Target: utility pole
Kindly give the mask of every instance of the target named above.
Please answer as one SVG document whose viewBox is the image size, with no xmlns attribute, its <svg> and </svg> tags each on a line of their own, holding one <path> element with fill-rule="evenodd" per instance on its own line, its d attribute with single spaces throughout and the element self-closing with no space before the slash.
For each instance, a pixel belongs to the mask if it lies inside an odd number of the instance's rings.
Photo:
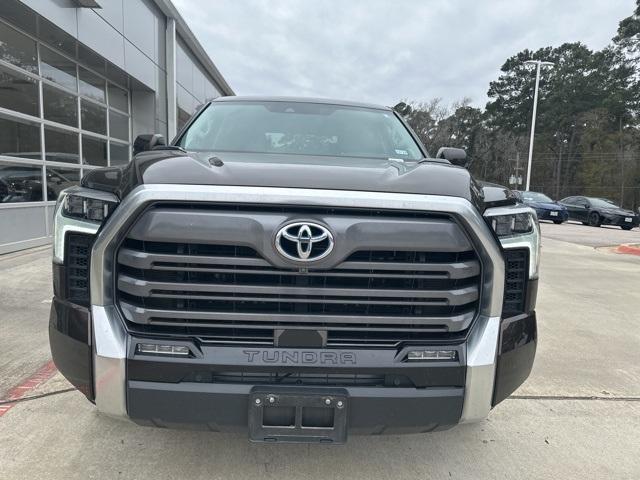
<svg viewBox="0 0 640 480">
<path fill-rule="evenodd" d="M 518 190 L 519 181 L 518 183 L 518 181 L 520 177 L 520 152 L 518 149 L 516 156 L 516 190 Z"/>
<path fill-rule="evenodd" d="M 520 181 L 522 177 L 520 175 L 520 170 L 522 170 L 522 167 L 520 167 L 520 153 L 518 150 L 516 153 L 516 161 L 515 172 L 513 176 L 513 184 L 515 185 L 514 190 L 518 191 L 520 183 L 518 182 Z"/>
<path fill-rule="evenodd" d="M 537 112 L 538 91 L 539 87 L 540 75 L 541 66 L 554 66 L 552 62 L 537 60 L 531 60 L 523 62 L 528 65 L 536 64 L 536 78 L 534 94 L 534 99 L 532 119 L 530 139 L 529 152 L 527 168 L 526 191 L 529 191 L 530 187 L 530 182 L 532 163 L 532 159 L 534 140 L 536 116 Z"/>
<path fill-rule="evenodd" d="M 622 113 L 619 118 L 619 153 L 621 164 L 621 183 L 620 202 L 620 206 L 624 208 L 625 178 L 625 166 L 623 144 L 623 139 L 622 132 L 623 134 L 622 121 Z"/>
</svg>

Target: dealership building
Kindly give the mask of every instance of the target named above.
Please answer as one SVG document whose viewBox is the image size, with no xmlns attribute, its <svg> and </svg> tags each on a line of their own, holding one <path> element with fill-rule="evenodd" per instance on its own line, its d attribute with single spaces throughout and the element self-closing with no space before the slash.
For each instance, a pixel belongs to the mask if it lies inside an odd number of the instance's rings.
<svg viewBox="0 0 640 480">
<path fill-rule="evenodd" d="M 105 166 L 120 165 L 129 161 L 133 140 L 138 134 L 159 133 L 171 139 L 200 105 L 213 98 L 234 93 L 178 12 L 169 0 L 0 0 L 0 254 L 51 242 L 53 212 L 57 195 L 61 190 L 77 183 L 88 170 Z"/>
</svg>

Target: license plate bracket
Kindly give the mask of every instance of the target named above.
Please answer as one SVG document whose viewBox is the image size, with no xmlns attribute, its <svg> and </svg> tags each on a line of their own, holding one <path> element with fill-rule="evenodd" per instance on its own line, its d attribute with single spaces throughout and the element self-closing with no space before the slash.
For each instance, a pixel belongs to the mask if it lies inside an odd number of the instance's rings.
<svg viewBox="0 0 640 480">
<path fill-rule="evenodd" d="M 249 400 L 248 423 L 250 440 L 254 442 L 313 443 L 325 443 L 342 444 L 346 442 L 347 434 L 347 421 L 348 399 L 347 392 L 342 389 L 268 387 L 255 387 L 250 391 Z"/>
</svg>

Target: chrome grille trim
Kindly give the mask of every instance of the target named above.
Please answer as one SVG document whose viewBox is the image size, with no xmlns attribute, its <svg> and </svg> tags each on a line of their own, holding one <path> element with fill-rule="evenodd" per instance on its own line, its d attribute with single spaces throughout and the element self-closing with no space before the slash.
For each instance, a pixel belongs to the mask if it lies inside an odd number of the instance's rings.
<svg viewBox="0 0 640 480">
<path fill-rule="evenodd" d="M 262 258 L 251 258 L 197 255 L 187 255 L 152 253 L 144 252 L 128 248 L 120 248 L 118 255 L 118 263 L 135 268 L 157 270 L 184 269 L 184 267 L 173 267 L 161 264 L 176 263 L 196 265 L 219 265 L 257 267 L 271 268 L 271 264 Z M 480 273 L 480 263 L 476 260 L 469 261 L 439 264 L 435 263 L 420 264 L 416 263 L 407 263 L 403 264 L 384 262 L 377 262 L 345 261 L 334 267 L 335 270 L 366 270 L 374 266 L 376 270 L 398 270 L 422 272 L 427 272 L 434 278 L 441 278 L 446 275 L 450 280 L 475 276 Z M 261 270 L 260 273 L 288 274 L 281 270 Z M 324 275 L 324 273 L 315 272 L 309 272 L 304 275 Z M 355 275 L 355 274 L 332 272 L 331 275 Z M 300 274 L 292 270 L 291 275 Z M 394 274 L 385 274 L 386 277 Z M 200 267 L 191 267 L 200 269 L 204 269 Z M 220 271 L 212 269 L 210 271 Z"/>
<path fill-rule="evenodd" d="M 449 214 L 457 218 L 470 236 L 483 264 L 483 274 L 480 304 L 480 314 L 490 316 L 499 316 L 502 308 L 502 291 L 504 283 L 504 263 L 500 250 L 487 224 L 470 202 L 462 198 L 425 195 L 281 188 L 181 185 L 141 185 L 127 195 L 98 234 L 94 247 L 91 273 L 92 295 L 92 305 L 114 305 L 114 270 L 115 250 L 124 232 L 145 208 L 152 203 L 165 201 L 246 204 L 258 204 L 335 207 L 430 212 Z"/>
<path fill-rule="evenodd" d="M 319 328 L 334 328 L 330 323 L 360 324 L 373 327 L 377 324 L 384 324 L 391 325 L 397 322 L 393 329 L 399 331 L 404 324 L 429 327 L 434 331 L 441 331 L 458 330 L 469 325 L 474 316 L 474 312 L 452 316 L 430 317 L 424 318 L 409 316 L 377 316 L 369 315 L 365 316 L 351 315 L 308 315 L 297 313 L 292 314 L 274 313 L 269 314 L 255 313 L 214 312 L 190 310 L 185 311 L 142 308 L 123 302 L 119 302 L 127 320 L 142 324 L 173 325 L 180 325 L 198 327 L 214 326 L 234 328 L 243 328 L 242 325 L 231 324 L 227 325 L 223 322 L 240 322 L 244 321 L 257 322 L 279 323 L 281 328 L 290 328 L 287 323 L 293 323 L 292 327 L 310 325 L 328 324 Z M 185 323 L 179 323 L 178 319 L 184 319 Z M 206 321 L 218 321 L 213 325 Z"/>
<path fill-rule="evenodd" d="M 254 294 L 259 295 L 292 295 L 345 297 L 412 298 L 430 299 L 429 305 L 457 306 L 474 302 L 478 297 L 478 289 L 476 285 L 458 289 L 444 290 L 400 289 L 378 289 L 311 287 L 291 286 L 244 285 L 237 283 L 191 283 L 157 282 L 144 280 L 121 274 L 118 278 L 118 286 L 119 290 L 138 297 L 163 297 L 163 292 L 179 291 L 186 292 L 186 298 L 202 298 L 199 293 L 210 294 L 211 299 L 218 293 Z"/>
</svg>

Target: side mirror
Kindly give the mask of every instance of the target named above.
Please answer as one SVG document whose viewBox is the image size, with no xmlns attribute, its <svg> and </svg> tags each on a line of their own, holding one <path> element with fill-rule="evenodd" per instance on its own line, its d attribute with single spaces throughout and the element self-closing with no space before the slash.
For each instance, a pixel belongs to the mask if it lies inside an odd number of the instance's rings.
<svg viewBox="0 0 640 480">
<path fill-rule="evenodd" d="M 457 166 L 466 167 L 467 163 L 467 157 L 466 153 L 463 149 L 450 147 L 441 147 L 437 153 L 436 158 L 440 158 L 448 160 L 452 164 Z"/>
<path fill-rule="evenodd" d="M 166 145 L 165 139 L 162 135 L 158 134 L 144 134 L 136 137 L 133 147 L 133 154 L 134 156 L 141 152 L 145 151 L 149 151 L 158 146 L 162 146 Z"/>
</svg>

